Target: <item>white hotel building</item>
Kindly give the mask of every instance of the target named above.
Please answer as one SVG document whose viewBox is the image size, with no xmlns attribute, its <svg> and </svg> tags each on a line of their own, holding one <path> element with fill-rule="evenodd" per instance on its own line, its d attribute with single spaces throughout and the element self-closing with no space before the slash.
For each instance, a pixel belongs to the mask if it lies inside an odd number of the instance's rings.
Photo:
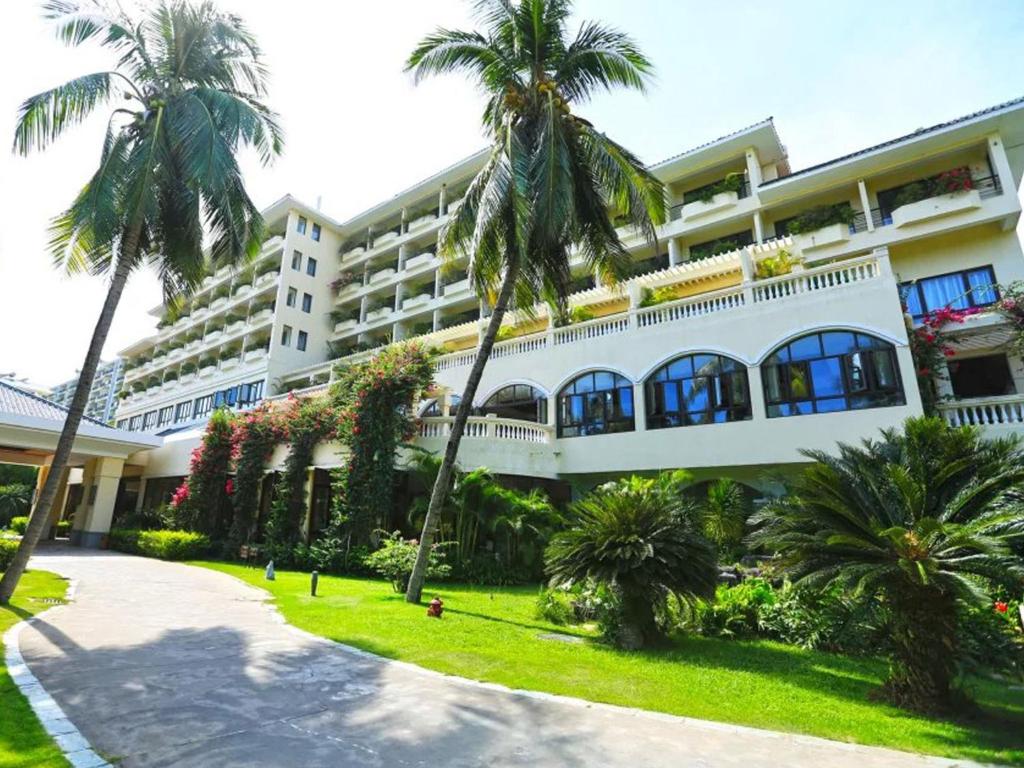
<svg viewBox="0 0 1024 768">
<path fill-rule="evenodd" d="M 932 127 L 796 172 L 770 119 L 679 154 L 651 168 L 670 190 L 672 209 L 655 249 L 624 231 L 636 262 L 635 277 L 616 287 L 597 286 L 582 261 L 574 265 L 579 281 L 569 303 L 588 319 L 558 327 L 542 307 L 534 321 L 510 317 L 488 363 L 459 457 L 465 467 L 484 465 L 502 475 L 586 485 L 622 473 L 684 467 L 706 477 L 729 475 L 758 487 L 766 472 L 799 465 L 803 448 L 832 449 L 838 441 L 856 441 L 922 411 L 900 292 L 908 290 L 911 315 L 948 305 L 980 307 L 983 311 L 955 328 L 956 348 L 940 411 L 953 423 L 979 423 L 994 432 L 1018 429 L 1024 420 L 1024 362 L 1007 350 L 1008 326 L 988 308 L 997 297 L 996 287 L 1024 278 L 1024 256 L 1016 230 L 1021 212 L 1018 192 L 1024 167 L 1024 98 Z M 129 363 L 116 426 L 163 437 L 163 446 L 128 457 L 119 503 L 157 504 L 182 477 L 210 410 L 223 404 L 238 409 L 293 390 L 323 386 L 336 364 L 363 359 L 377 346 L 415 337 L 444 348 L 435 377 L 446 393 L 422 406 L 419 443 L 440 451 L 449 427 L 452 396 L 462 390 L 488 310 L 468 285 L 464 262 L 443 266 L 436 256 L 438 233 L 485 157 L 480 152 L 343 223 L 288 196 L 264 211 L 272 234 L 253 270 L 222 269 L 207 279 L 188 314 L 122 351 Z M 903 203 L 905 186 L 962 167 L 970 169 L 971 189 Z M 853 221 L 790 235 L 791 219 L 814 207 L 842 203 L 854 209 Z M 338 446 L 322 446 L 315 459 L 319 469 L 341 464 Z M 785 275 L 764 276 L 783 250 L 794 263 Z M 311 506 L 324 485 L 311 467 Z M 728 177 L 733 189 L 710 194 L 714 187 Z M 86 515 L 75 525 L 93 531 Z"/>
</svg>

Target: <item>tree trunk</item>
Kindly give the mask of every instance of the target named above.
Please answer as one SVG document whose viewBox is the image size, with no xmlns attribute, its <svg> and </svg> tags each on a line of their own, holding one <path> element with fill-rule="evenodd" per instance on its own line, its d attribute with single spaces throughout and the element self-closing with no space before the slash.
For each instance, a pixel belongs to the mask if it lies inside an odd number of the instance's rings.
<svg viewBox="0 0 1024 768">
<path fill-rule="evenodd" d="M 135 259 L 142 227 L 140 223 L 132 227 L 125 237 L 119 258 L 79 376 L 78 382 L 53 457 L 48 476 L 33 510 L 27 527 L 13 560 L 0 581 L 0 605 L 8 604 L 48 521 L 62 476 L 69 460 L 74 441 L 86 406 L 103 348 L 117 307 Z"/>
<path fill-rule="evenodd" d="M 433 487 L 414 567 L 406 592 L 406 602 L 416 603 L 420 601 L 435 530 L 448 493 L 460 443 L 483 372 L 510 300 L 518 274 L 518 263 L 513 259 L 505 275 L 499 294 L 465 386 L 453 423 L 443 459 Z"/>
<path fill-rule="evenodd" d="M 957 638 L 956 603 L 951 597 L 932 588 L 920 588 L 890 596 L 893 616 L 891 634 L 894 648 L 888 677 L 884 686 L 886 697 L 898 706 L 930 714 L 944 714 L 955 708 L 956 693 L 953 688 L 956 672 Z"/>
</svg>

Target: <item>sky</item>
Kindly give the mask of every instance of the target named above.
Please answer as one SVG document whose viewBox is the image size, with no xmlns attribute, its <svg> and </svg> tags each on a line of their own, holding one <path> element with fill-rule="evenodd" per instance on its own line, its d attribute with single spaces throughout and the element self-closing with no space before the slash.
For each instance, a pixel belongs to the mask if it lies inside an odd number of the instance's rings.
<svg viewBox="0 0 1024 768">
<path fill-rule="evenodd" d="M 630 33 L 656 65 L 656 77 L 647 94 L 605 94 L 576 110 L 651 163 L 772 115 L 794 170 L 1024 94 L 1024 0 L 862 0 L 853 4 L 797 0 L 710 2 L 702 0 L 576 0 L 576 19 L 600 20 Z M 342 221 L 485 146 L 479 123 L 483 97 L 456 75 L 415 85 L 401 65 L 417 41 L 436 27 L 471 28 L 471 5 L 463 0 L 376 0 L 370 4 L 327 0 L 215 0 L 221 8 L 240 14 L 259 40 L 272 76 L 269 104 L 281 114 L 286 134 L 285 154 L 270 168 L 261 167 L 254 156 L 242 159 L 250 195 L 262 208 L 288 192 L 312 204 L 321 197 L 324 212 Z M 74 375 L 84 355 L 107 288 L 102 277 L 66 276 L 54 268 L 47 251 L 47 223 L 70 203 L 97 163 L 106 117 L 99 115 L 70 131 L 47 151 L 24 158 L 0 150 L 0 370 L 51 386 Z M 66 49 L 55 38 L 35 0 L 3 0 L 0 19 L 0 149 L 12 139 L 18 106 L 26 97 L 84 73 L 108 68 L 112 58 L 96 45 Z M 156 319 L 147 312 L 161 301 L 155 276 L 141 270 L 133 275 L 118 309 L 104 353 L 105 360 L 154 329 Z"/>
</svg>

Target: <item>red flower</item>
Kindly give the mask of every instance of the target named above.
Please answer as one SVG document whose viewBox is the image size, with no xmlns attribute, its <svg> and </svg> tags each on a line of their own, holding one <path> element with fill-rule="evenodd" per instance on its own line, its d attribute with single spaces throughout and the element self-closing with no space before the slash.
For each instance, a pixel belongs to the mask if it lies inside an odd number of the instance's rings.
<svg viewBox="0 0 1024 768">
<path fill-rule="evenodd" d="M 994 604 L 994 608 L 997 613 L 1003 614 L 1007 613 L 1008 609 L 1008 603 L 1000 601 L 996 601 Z"/>
<path fill-rule="evenodd" d="M 233 478 L 227 478 L 225 485 L 225 491 L 227 495 L 232 495 L 234 491 Z"/>
</svg>

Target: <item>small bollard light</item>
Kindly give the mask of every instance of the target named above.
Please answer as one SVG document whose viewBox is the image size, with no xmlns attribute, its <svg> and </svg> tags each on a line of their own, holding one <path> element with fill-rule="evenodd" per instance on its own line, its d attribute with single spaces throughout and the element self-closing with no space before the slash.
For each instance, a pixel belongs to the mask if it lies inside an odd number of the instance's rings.
<svg viewBox="0 0 1024 768">
<path fill-rule="evenodd" d="M 319 579 L 318 571 L 313 570 L 311 574 L 311 584 L 310 588 L 312 597 L 316 597 L 318 584 L 318 577 Z"/>
<path fill-rule="evenodd" d="M 265 573 L 265 579 L 269 581 L 274 581 L 276 577 L 275 576 L 274 564 L 273 560 L 270 560 L 266 568 Z"/>
</svg>

